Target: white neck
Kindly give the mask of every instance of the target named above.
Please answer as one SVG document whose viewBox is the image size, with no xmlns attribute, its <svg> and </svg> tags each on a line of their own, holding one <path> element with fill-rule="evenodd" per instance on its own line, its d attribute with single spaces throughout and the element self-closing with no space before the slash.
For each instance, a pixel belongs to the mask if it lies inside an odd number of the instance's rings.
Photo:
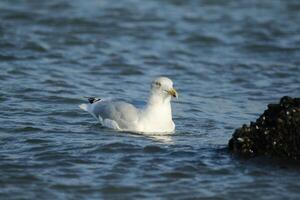
<svg viewBox="0 0 300 200">
<path fill-rule="evenodd" d="M 162 94 L 153 92 L 154 91 L 151 91 L 147 105 L 147 107 L 152 106 L 157 106 L 170 105 L 171 98 L 170 96 L 166 96 Z"/>
<path fill-rule="evenodd" d="M 172 120 L 171 102 L 170 104 L 171 97 L 163 94 L 152 92 L 151 91 L 150 96 L 148 102 L 144 110 L 143 111 L 142 117 L 140 119 L 140 124 L 142 124 L 142 130 L 147 132 L 148 131 L 153 131 L 153 127 L 155 127 L 154 131 L 159 132 L 173 131 L 174 129 L 174 124 Z"/>
<path fill-rule="evenodd" d="M 171 105 L 170 100 L 171 102 L 171 97 L 169 96 L 165 96 L 162 94 L 151 92 L 150 95 L 145 111 L 151 115 L 152 116 L 159 119 L 162 115 L 170 120 L 172 120 L 172 116 Z"/>
</svg>

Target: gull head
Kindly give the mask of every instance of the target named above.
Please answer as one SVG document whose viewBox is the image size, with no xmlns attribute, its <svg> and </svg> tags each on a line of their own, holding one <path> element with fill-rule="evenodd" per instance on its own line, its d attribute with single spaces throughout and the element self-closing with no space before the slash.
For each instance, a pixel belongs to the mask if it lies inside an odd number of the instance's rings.
<svg viewBox="0 0 300 200">
<path fill-rule="evenodd" d="M 171 99 L 171 97 L 175 97 L 178 98 L 178 94 L 174 87 L 173 88 L 173 84 L 172 80 L 166 77 L 158 77 L 152 82 L 151 86 L 151 90 L 152 94 L 162 96 L 164 100 L 165 99 Z"/>
</svg>

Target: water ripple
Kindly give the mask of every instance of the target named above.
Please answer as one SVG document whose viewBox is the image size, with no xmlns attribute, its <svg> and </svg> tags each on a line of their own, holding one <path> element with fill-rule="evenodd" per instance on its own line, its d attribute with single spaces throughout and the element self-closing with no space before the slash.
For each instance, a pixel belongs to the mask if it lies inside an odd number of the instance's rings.
<svg viewBox="0 0 300 200">
<path fill-rule="evenodd" d="M 1 85 L 0 92 L 0 148 L 1 194 L 3 199 L 117 199 L 121 197 L 125 199 L 245 199 L 249 198 L 270 199 L 299 199 L 299 170 L 296 164 L 261 159 L 248 161 L 235 158 L 227 152 L 226 145 L 234 129 L 257 118 L 257 114 L 263 112 L 267 103 L 276 102 L 283 95 L 299 96 L 300 87 L 299 68 L 300 43 L 299 32 L 300 4 L 296 1 L 277 1 L 189 0 L 185 1 L 171 0 L 164 1 L 150 0 L 142 3 L 136 0 L 116 1 L 81 0 L 17 1 L 0 1 L 0 81 Z M 169 75 L 180 94 L 179 99 L 173 102 L 173 111 L 176 133 L 166 135 L 158 134 L 141 135 L 113 131 L 101 126 L 90 116 L 79 109 L 78 105 L 85 101 L 82 96 L 95 95 L 103 98 L 112 97 L 145 101 L 148 96 L 149 84 L 155 76 Z"/>
</svg>

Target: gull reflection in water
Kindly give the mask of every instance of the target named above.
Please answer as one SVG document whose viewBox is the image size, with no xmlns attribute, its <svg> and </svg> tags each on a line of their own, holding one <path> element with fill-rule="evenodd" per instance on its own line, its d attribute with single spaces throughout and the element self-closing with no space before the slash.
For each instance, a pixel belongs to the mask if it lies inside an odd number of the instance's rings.
<svg viewBox="0 0 300 200">
<path fill-rule="evenodd" d="M 154 135 L 149 135 L 148 137 L 153 140 L 167 144 L 171 144 L 175 143 L 173 141 L 172 134 L 152 134 Z"/>
<path fill-rule="evenodd" d="M 132 134 L 145 136 L 145 137 L 157 142 L 160 142 L 166 144 L 172 144 L 174 143 L 173 138 L 173 133 L 132 133 Z"/>
</svg>

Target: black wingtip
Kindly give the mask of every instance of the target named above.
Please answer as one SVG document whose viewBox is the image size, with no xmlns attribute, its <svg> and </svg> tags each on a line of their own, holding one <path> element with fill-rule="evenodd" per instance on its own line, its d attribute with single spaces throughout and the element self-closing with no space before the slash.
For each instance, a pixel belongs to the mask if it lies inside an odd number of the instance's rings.
<svg viewBox="0 0 300 200">
<path fill-rule="evenodd" d="M 87 97 L 90 104 L 92 104 L 96 102 L 102 100 L 99 98 L 91 97 Z"/>
<path fill-rule="evenodd" d="M 92 104 L 94 102 L 95 98 L 89 97 L 91 98 L 88 98 L 89 103 Z"/>
</svg>

